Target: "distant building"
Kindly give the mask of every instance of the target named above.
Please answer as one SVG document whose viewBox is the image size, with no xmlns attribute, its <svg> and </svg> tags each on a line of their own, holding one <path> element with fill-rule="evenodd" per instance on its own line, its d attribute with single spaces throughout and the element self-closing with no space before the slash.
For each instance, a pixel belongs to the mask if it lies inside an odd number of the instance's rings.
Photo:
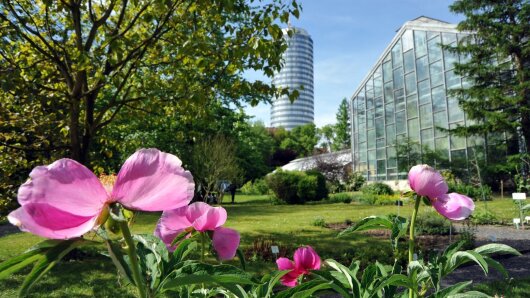
<svg viewBox="0 0 530 298">
<path fill-rule="evenodd" d="M 451 136 L 446 132 L 437 128 L 453 128 L 471 123 L 458 104 L 457 99 L 447 95 L 450 89 L 464 87 L 469 83 L 454 73 L 454 63 L 461 61 L 458 56 L 442 48 L 440 44 L 451 45 L 456 43 L 467 35 L 458 31 L 456 25 L 425 17 L 420 17 L 406 23 L 398 30 L 396 35 L 377 61 L 351 98 L 352 142 L 352 152 L 354 163 L 354 171 L 360 171 L 370 180 L 397 180 L 406 178 L 408 169 L 401 160 L 416 151 L 421 155 L 430 152 L 453 165 L 458 164 L 466 165 L 472 147 L 483 144 L 482 139 Z M 403 156 L 398 156 L 397 147 L 405 143 L 414 144 L 410 152 L 405 152 Z"/>
<path fill-rule="evenodd" d="M 283 96 L 273 99 L 271 111 L 271 127 L 283 127 L 288 130 L 290 130 L 295 127 L 309 123 L 313 123 L 314 119 L 314 102 L 313 79 L 313 42 L 306 30 L 294 27 L 290 27 L 283 30 L 288 46 L 287 50 L 283 55 L 283 66 L 280 72 L 275 75 L 272 82 L 279 87 L 287 88 L 290 90 L 296 89 L 300 92 L 300 96 L 292 104 L 287 96 Z M 287 35 L 288 30 L 291 30 L 292 36 Z"/>
<path fill-rule="evenodd" d="M 304 171 L 318 169 L 318 162 L 329 163 L 335 163 L 339 164 L 344 167 L 346 167 L 351 164 L 352 158 L 350 149 L 316 155 L 296 159 L 281 167 L 283 170 L 290 171 Z"/>
</svg>

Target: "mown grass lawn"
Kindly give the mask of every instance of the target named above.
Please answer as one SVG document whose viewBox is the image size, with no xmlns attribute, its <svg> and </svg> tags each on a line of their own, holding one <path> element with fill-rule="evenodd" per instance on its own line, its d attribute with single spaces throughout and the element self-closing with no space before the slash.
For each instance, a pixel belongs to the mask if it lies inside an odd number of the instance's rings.
<svg viewBox="0 0 530 298">
<path fill-rule="evenodd" d="M 391 258 L 391 251 L 388 243 L 384 240 L 373 238 L 363 234 L 357 234 L 347 238 L 336 238 L 337 232 L 327 228 L 313 225 L 316 219 L 323 220 L 327 223 L 339 223 L 347 220 L 356 221 L 367 216 L 397 213 L 397 206 L 372 206 L 355 203 L 348 204 L 340 203 L 323 203 L 300 205 L 272 205 L 268 196 L 252 196 L 236 195 L 236 204 L 223 204 L 228 213 L 228 220 L 225 226 L 236 229 L 242 234 L 241 248 L 247 250 L 260 240 L 267 240 L 281 247 L 285 247 L 291 250 L 301 245 L 312 245 L 323 258 L 334 258 L 348 263 L 352 257 L 361 255 L 368 260 L 378 258 Z M 56 267 L 32 289 L 35 297 L 110 297 L 128 297 L 134 294 L 134 290 L 117 279 L 116 271 L 110 261 L 94 252 L 82 260 L 64 261 Z M 0 238 L 0 262 L 18 254 L 41 240 L 40 238 L 26 233 L 16 233 Z M 510 199 L 489 201 L 488 208 L 507 221 L 516 215 L 514 206 Z M 133 227 L 134 233 L 152 233 L 160 213 L 139 214 Z M 26 271 L 0 282 L 0 297 L 14 297 Z M 249 270 L 256 273 L 264 273 L 274 268 L 275 264 L 271 261 L 264 261 L 257 252 L 248 260 Z M 400 207 L 400 215 L 409 216 L 412 210 L 411 204 Z M 430 207 L 422 207 L 419 212 L 430 212 Z M 476 208 L 484 208 L 481 201 Z"/>
</svg>

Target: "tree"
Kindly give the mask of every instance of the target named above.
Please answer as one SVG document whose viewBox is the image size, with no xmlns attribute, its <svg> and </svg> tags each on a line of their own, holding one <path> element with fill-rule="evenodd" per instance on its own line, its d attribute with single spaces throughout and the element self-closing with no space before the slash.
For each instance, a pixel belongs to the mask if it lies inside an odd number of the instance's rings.
<svg viewBox="0 0 530 298">
<path fill-rule="evenodd" d="M 338 111 L 336 115 L 337 122 L 334 127 L 335 132 L 335 136 L 333 144 L 333 148 L 336 152 L 336 150 L 341 150 L 346 149 L 351 147 L 351 125 L 349 111 L 349 105 L 347 99 L 343 98 L 339 107 Z"/>
<path fill-rule="evenodd" d="M 326 148 L 328 152 L 332 152 L 332 147 L 334 143 L 335 135 L 335 126 L 332 124 L 328 124 L 318 129 L 318 133 L 320 137 L 323 141 L 322 145 Z"/>
<path fill-rule="evenodd" d="M 245 181 L 254 180 L 264 176 L 273 170 L 273 169 L 268 163 L 269 158 L 271 157 L 274 151 L 274 141 L 262 122 L 257 122 L 251 123 L 247 121 L 245 122 L 239 123 L 241 129 L 237 135 L 237 154 L 238 162 L 242 170 Z"/>
<path fill-rule="evenodd" d="M 295 128 L 288 132 L 287 137 L 283 139 L 280 145 L 280 148 L 285 149 L 290 149 L 297 153 L 299 157 L 304 157 L 309 156 L 313 154 L 314 149 L 318 142 L 317 130 L 315 125 L 312 123 L 302 125 Z"/>
<path fill-rule="evenodd" d="M 281 55 L 286 48 L 280 25 L 287 22 L 289 15 L 299 16 L 299 7 L 295 1 L 285 4 L 280 1 L 252 3 L 242 0 L 220 0 L 208 1 L 174 0 L 132 1 L 118 0 L 102 1 L 82 0 L 58 1 L 32 0 L 14 1 L 0 0 L 0 122 L 1 182 L 0 197 L 12 199 L 16 188 L 26 177 L 32 167 L 61 157 L 68 156 L 99 171 L 108 170 L 121 162 L 124 152 L 151 145 L 165 144 L 173 153 L 184 145 L 193 146 L 184 135 L 186 126 L 203 121 L 211 116 L 208 106 L 238 107 L 245 103 L 256 104 L 288 90 L 277 90 L 274 85 L 245 79 L 242 74 L 247 69 L 262 71 L 269 77 L 281 67 Z M 178 128 L 179 142 L 170 142 Z"/>
<path fill-rule="evenodd" d="M 2 101 L 12 105 L 33 109 L 35 101 L 39 103 L 39 109 L 48 109 L 54 114 L 53 124 L 56 130 L 63 130 L 67 137 L 49 149 L 67 148 L 71 157 L 87 165 L 94 139 L 103 128 L 113 122 L 118 114 L 126 110 L 136 111 L 196 110 L 213 97 L 224 97 L 234 102 L 245 101 L 254 104 L 268 99 L 277 92 L 274 87 L 259 81 L 250 82 L 243 78 L 242 71 L 246 69 L 262 70 L 269 76 L 280 68 L 280 57 L 286 47 L 278 21 L 286 22 L 290 13 L 299 15 L 296 1 L 290 6 L 277 2 L 260 5 L 249 4 L 245 1 L 72 1 L 5 1 L 0 1 L 0 80 Z M 30 143 L 16 148 L 34 149 L 34 144 Z M 1 142 L 9 144 L 5 137 Z"/>
<path fill-rule="evenodd" d="M 507 132 L 514 136 L 518 135 L 519 130 L 521 138 L 520 147 L 530 148 L 530 42 L 530 3 L 525 0 L 460 0 L 449 6 L 452 12 L 464 14 L 466 19 L 458 24 L 458 29 L 463 31 L 472 33 L 455 46 L 446 48 L 462 56 L 462 61 L 455 64 L 455 73 L 464 76 L 468 86 L 453 91 L 458 97 L 461 106 L 469 119 L 475 120 L 473 124 L 453 130 L 456 134 L 465 135 L 474 134 L 484 136 L 492 133 Z"/>
<path fill-rule="evenodd" d="M 221 180 L 226 180 L 234 182 L 239 179 L 240 173 L 240 169 L 237 162 L 236 149 L 235 143 L 231 139 L 221 136 L 216 136 L 205 139 L 196 143 L 193 147 L 191 157 L 188 161 L 188 166 L 193 175 L 196 186 L 197 194 L 203 198 L 215 191 L 219 191 L 220 183 Z"/>
</svg>

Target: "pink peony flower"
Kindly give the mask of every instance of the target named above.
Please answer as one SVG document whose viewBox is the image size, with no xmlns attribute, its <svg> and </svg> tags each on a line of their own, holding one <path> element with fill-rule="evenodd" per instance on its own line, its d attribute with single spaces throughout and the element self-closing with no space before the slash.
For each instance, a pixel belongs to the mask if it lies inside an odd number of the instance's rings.
<svg viewBox="0 0 530 298">
<path fill-rule="evenodd" d="M 442 215 L 452 220 L 462 220 L 470 216 L 474 209 L 475 208 L 474 203 L 470 197 L 456 193 L 451 193 L 442 195 L 432 200 L 431 201 L 434 208 Z"/>
<path fill-rule="evenodd" d="M 213 207 L 203 202 L 196 202 L 186 206 L 176 209 L 164 211 L 160 219 L 154 232 L 156 236 L 163 240 L 169 250 L 173 251 L 177 246 L 171 246 L 172 241 L 182 232 L 195 230 L 199 232 L 213 231 L 212 242 L 213 246 L 221 260 L 225 260 L 232 259 L 235 255 L 240 242 L 240 234 L 236 231 L 228 228 L 220 227 L 226 222 L 227 216 L 226 210 L 221 207 Z"/>
<path fill-rule="evenodd" d="M 410 187 L 420 196 L 428 196 L 433 206 L 438 213 L 447 218 L 453 220 L 462 220 L 468 217 L 474 210 L 474 203 L 469 197 L 456 193 L 447 194 L 448 186 L 439 172 L 438 172 L 428 165 L 417 165 L 412 167 L 408 175 Z"/>
<path fill-rule="evenodd" d="M 409 184 L 412 190 L 414 190 L 418 195 L 422 196 L 426 196 L 433 199 L 441 195 L 446 194 L 448 190 L 448 186 L 439 172 L 435 170 L 431 167 L 427 165 L 416 165 L 410 169 L 408 174 Z"/>
<path fill-rule="evenodd" d="M 276 260 L 276 262 L 279 270 L 291 270 L 281 278 L 281 283 L 286 286 L 291 287 L 296 286 L 298 277 L 304 274 L 308 274 L 310 270 L 316 270 L 320 269 L 321 263 L 321 259 L 311 246 L 305 246 L 297 249 L 294 254 L 294 262 L 288 259 L 283 257 Z"/>
<path fill-rule="evenodd" d="M 120 170 L 112 191 L 108 191 L 91 171 L 76 161 L 69 159 L 61 159 L 47 166 L 36 167 L 30 174 L 30 179 L 19 188 L 18 195 L 18 201 L 21 207 L 12 212 L 8 216 L 9 221 L 23 230 L 43 237 L 55 239 L 66 239 L 81 236 L 100 224 L 102 213 L 107 209 L 109 204 L 117 202 L 130 209 L 148 211 L 161 211 L 187 205 L 194 195 L 194 184 L 192 175 L 181 167 L 181 162 L 176 156 L 153 149 L 141 149 L 128 158 Z"/>
</svg>

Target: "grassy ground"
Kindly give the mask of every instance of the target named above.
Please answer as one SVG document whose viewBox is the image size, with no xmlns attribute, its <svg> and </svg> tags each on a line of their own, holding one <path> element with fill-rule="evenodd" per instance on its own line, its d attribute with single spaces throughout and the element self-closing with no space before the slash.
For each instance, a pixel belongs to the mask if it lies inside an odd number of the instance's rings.
<svg viewBox="0 0 530 298">
<path fill-rule="evenodd" d="M 263 240 L 278 245 L 289 252 L 301 245 L 312 245 L 323 258 L 334 258 L 347 263 L 353 257 L 362 257 L 369 261 L 376 258 L 391 258 L 389 245 L 384 240 L 376 239 L 361 234 L 346 238 L 336 238 L 337 232 L 320 226 L 315 226 L 313 222 L 338 223 L 347 220 L 356 221 L 367 216 L 397 213 L 397 206 L 369 206 L 356 203 L 346 204 L 342 203 L 328 204 L 323 203 L 300 205 L 272 205 L 268 196 L 252 196 L 236 195 L 236 205 L 225 204 L 228 214 L 227 226 L 238 230 L 242 237 L 241 247 L 249 252 L 249 265 L 251 272 L 264 273 L 275 267 L 273 261 L 262 259 L 260 249 L 251 250 Z M 34 288 L 34 293 L 44 293 L 46 297 L 96 296 L 103 297 L 111 296 L 126 297 L 131 295 L 131 288 L 121 285 L 116 279 L 116 273 L 112 263 L 96 255 L 81 261 L 72 261 L 61 263 Z M 37 237 L 26 233 L 17 233 L 0 238 L 0 261 L 13 257 L 41 240 Z M 488 202 L 488 208 L 496 213 L 499 218 L 511 219 L 516 215 L 513 203 L 507 199 Z M 160 213 L 139 214 L 133 229 L 137 233 L 152 233 Z M 23 273 L 0 282 L 0 297 L 16 297 L 16 290 L 23 278 Z M 400 207 L 400 215 L 409 216 L 412 210 L 411 204 Z M 431 207 L 422 207 L 419 212 L 429 212 Z M 483 203 L 478 203 L 476 208 L 484 208 Z"/>
</svg>

